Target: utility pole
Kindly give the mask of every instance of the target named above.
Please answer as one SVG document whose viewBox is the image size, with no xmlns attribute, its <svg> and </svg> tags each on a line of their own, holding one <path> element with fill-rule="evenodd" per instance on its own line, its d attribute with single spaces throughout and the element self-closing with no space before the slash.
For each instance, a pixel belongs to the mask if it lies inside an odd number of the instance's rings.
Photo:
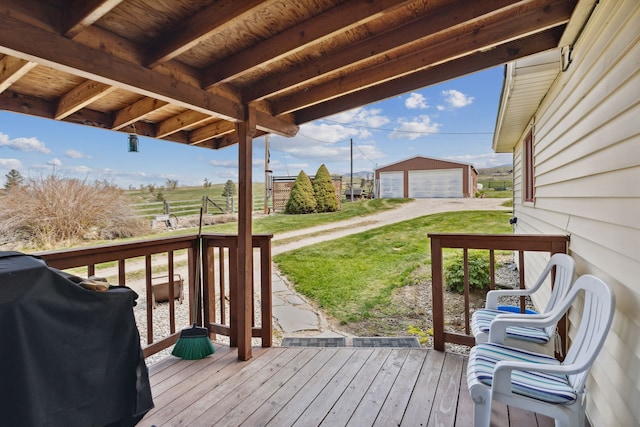
<svg viewBox="0 0 640 427">
<path fill-rule="evenodd" d="M 353 202 L 354 193 L 353 182 L 353 142 L 351 137 L 350 140 L 350 172 L 351 170 L 350 177 L 350 190 L 351 194 L 350 197 L 350 201 Z"/>
</svg>

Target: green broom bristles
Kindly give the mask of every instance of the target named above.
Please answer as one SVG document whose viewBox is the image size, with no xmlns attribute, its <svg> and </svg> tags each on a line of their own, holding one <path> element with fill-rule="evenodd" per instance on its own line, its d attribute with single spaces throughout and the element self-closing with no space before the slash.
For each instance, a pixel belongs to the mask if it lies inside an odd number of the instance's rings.
<svg viewBox="0 0 640 427">
<path fill-rule="evenodd" d="M 198 327 L 196 323 L 193 323 L 192 327 L 182 330 L 171 354 L 186 360 L 195 360 L 204 358 L 214 353 L 215 351 L 209 338 L 208 329 L 203 327 Z M 201 252 L 200 248 L 201 244 L 201 236 L 203 213 L 202 206 L 200 209 L 198 234 L 197 237 L 198 243 L 196 251 L 195 294 L 193 305 L 193 315 L 192 319 L 196 319 L 199 306 L 200 291 L 202 286 L 201 279 L 202 276 L 201 271 L 202 267 Z"/>
<path fill-rule="evenodd" d="M 209 338 L 207 329 L 203 327 L 198 327 L 194 324 L 192 327 L 182 330 L 179 338 L 176 343 L 172 352 L 172 355 L 187 360 L 198 360 L 213 354 L 215 350 Z"/>
</svg>

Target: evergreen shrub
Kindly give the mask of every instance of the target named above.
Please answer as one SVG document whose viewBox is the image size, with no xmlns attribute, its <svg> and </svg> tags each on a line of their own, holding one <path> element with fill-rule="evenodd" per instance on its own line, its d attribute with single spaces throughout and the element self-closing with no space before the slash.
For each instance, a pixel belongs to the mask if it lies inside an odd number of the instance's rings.
<svg viewBox="0 0 640 427">
<path fill-rule="evenodd" d="M 316 212 L 317 204 L 314 195 L 313 187 L 310 178 L 306 175 L 304 171 L 300 171 L 293 185 L 290 196 L 285 207 L 285 212 L 289 214 L 307 214 Z"/>
<path fill-rule="evenodd" d="M 335 189 L 329 172 L 324 163 L 319 168 L 313 180 L 312 186 L 317 205 L 316 210 L 318 212 L 334 212 L 338 210 L 338 202 Z"/>
</svg>

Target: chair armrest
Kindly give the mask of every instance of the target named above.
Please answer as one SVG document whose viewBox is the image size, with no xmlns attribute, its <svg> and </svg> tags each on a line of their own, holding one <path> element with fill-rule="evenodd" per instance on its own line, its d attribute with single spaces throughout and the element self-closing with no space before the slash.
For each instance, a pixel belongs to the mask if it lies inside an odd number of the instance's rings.
<svg viewBox="0 0 640 427">
<path fill-rule="evenodd" d="M 490 309 L 497 309 L 498 305 L 498 300 L 500 297 L 515 296 L 527 296 L 533 294 L 533 289 L 516 289 L 512 290 L 492 290 L 487 293 L 486 299 L 485 308 Z"/>
<path fill-rule="evenodd" d="M 552 325 L 558 322 L 555 316 L 547 314 L 498 314 L 490 324 L 488 342 L 491 343 L 503 344 L 506 337 L 506 329 L 511 326 L 530 327 L 544 328 Z"/>
</svg>

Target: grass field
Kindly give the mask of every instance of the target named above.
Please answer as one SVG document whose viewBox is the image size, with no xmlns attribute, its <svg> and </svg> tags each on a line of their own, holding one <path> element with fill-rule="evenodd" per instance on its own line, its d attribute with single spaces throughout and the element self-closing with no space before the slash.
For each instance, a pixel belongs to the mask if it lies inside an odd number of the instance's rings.
<svg viewBox="0 0 640 427">
<path fill-rule="evenodd" d="M 466 211 L 430 215 L 307 247 L 275 256 L 274 260 L 281 271 L 289 277 L 298 291 L 311 299 L 320 307 L 341 323 L 358 322 L 368 317 L 370 312 L 388 305 L 393 290 L 416 281 L 431 279 L 420 275 L 430 275 L 430 269 L 424 267 L 430 265 L 430 244 L 427 234 L 431 232 L 510 233 L 511 228 L 509 224 L 510 212 L 490 211 Z"/>
</svg>

